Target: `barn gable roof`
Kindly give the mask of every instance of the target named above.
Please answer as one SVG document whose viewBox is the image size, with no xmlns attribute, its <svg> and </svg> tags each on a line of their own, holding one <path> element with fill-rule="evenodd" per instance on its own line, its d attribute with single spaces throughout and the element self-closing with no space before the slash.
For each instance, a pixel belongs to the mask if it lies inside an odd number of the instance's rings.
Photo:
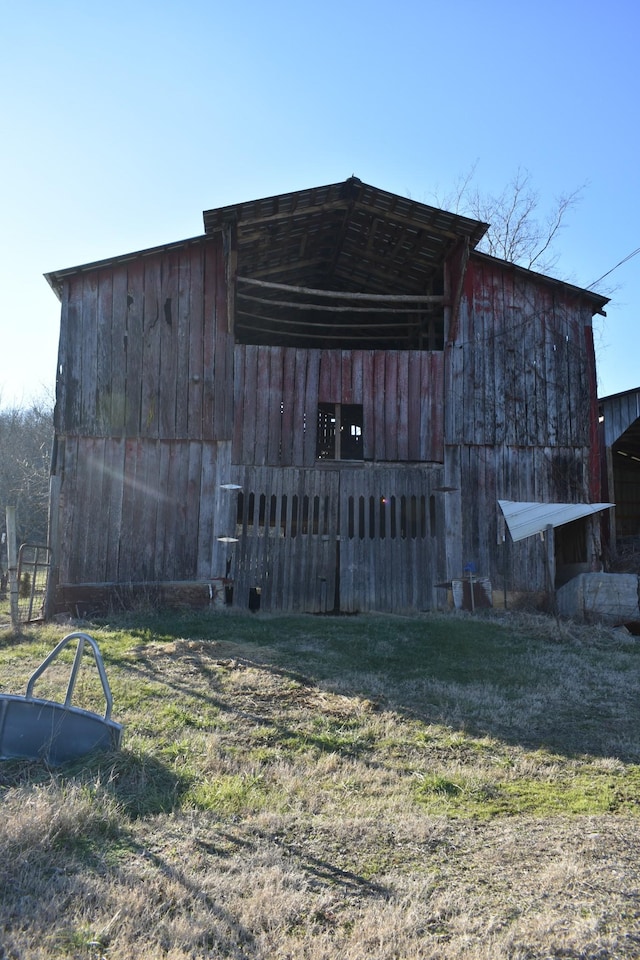
<svg viewBox="0 0 640 960">
<path fill-rule="evenodd" d="M 230 227 L 236 230 L 238 258 L 238 275 L 319 289 L 351 292 L 423 294 L 455 245 L 466 238 L 473 248 L 486 232 L 487 224 L 383 191 L 352 177 L 346 181 L 205 211 L 203 215 L 206 233 Z"/>
<path fill-rule="evenodd" d="M 504 262 L 474 250 L 490 225 L 375 188 L 352 176 L 345 181 L 203 211 L 205 235 L 47 273 L 45 277 L 59 297 L 64 277 L 100 269 L 141 256 L 148 256 L 196 242 L 222 230 L 234 232 L 237 249 L 237 277 L 320 290 L 373 295 L 419 296 L 442 293 L 442 268 L 445 260 L 459 244 L 467 244 L 473 256 L 505 266 Z M 595 312 L 601 312 L 608 299 L 591 291 L 509 264 L 514 269 L 544 282 L 562 286 L 569 293 L 587 299 Z M 276 291 L 265 296 L 277 297 Z"/>
</svg>

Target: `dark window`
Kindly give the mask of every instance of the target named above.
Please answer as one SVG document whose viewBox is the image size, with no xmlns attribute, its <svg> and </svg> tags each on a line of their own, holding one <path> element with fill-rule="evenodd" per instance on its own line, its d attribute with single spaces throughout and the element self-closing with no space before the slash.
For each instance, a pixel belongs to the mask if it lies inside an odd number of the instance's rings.
<svg viewBox="0 0 640 960">
<path fill-rule="evenodd" d="M 363 407 L 359 404 L 333 404 L 323 403 L 318 406 L 316 454 L 317 459 L 344 460 L 363 460 Z"/>
</svg>

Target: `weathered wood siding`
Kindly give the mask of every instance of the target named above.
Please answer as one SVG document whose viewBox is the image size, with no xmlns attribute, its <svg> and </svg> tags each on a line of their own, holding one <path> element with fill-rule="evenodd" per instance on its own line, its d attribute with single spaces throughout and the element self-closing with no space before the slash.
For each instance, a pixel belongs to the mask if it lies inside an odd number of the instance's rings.
<svg viewBox="0 0 640 960">
<path fill-rule="evenodd" d="M 448 347 L 445 374 L 446 409 L 445 414 L 446 484 L 454 488 L 447 498 L 451 544 L 449 576 L 460 576 L 467 562 L 499 584 L 505 574 L 514 588 L 545 589 L 544 557 L 536 538 L 513 545 L 506 561 L 497 499 L 551 502 L 597 501 L 599 491 L 593 467 L 593 439 L 595 419 L 595 371 L 591 335 L 591 311 L 589 306 L 564 294 L 561 289 L 503 265 L 471 257 L 460 307 L 456 340 Z"/>
<path fill-rule="evenodd" d="M 447 306 L 450 323 L 445 351 L 316 350 L 234 344 L 222 236 L 211 236 L 72 274 L 64 277 L 56 418 L 58 445 L 56 480 L 59 583 L 119 583 L 232 579 L 235 605 L 246 606 L 259 596 L 261 609 L 331 611 L 337 598 L 342 611 L 431 609 L 439 598 L 437 583 L 461 576 L 469 561 L 498 587 L 506 576 L 510 588 L 545 588 L 544 556 L 536 539 L 504 547 L 497 499 L 553 501 L 595 500 L 594 460 L 595 388 L 590 308 L 556 285 L 472 254 L 463 289 Z M 362 404 L 363 461 L 316 460 L 318 404 Z"/>
<path fill-rule="evenodd" d="M 368 461 L 418 461 L 441 462 L 443 458 L 443 352 L 306 350 L 292 348 L 236 345 L 234 366 L 235 424 L 233 443 L 233 462 L 258 465 L 313 466 L 316 460 L 316 426 L 318 403 L 362 404 L 363 408 L 363 435 L 364 459 Z"/>
<path fill-rule="evenodd" d="M 61 478 L 58 519 L 60 538 L 58 582 L 63 583 L 118 583 L 205 579 L 224 576 L 225 549 L 217 538 L 234 531 L 235 517 L 228 494 L 223 493 L 220 485 L 229 481 L 230 444 L 197 441 L 69 437 L 59 444 L 57 471 Z"/>
<path fill-rule="evenodd" d="M 435 604 L 435 584 L 445 573 L 442 494 L 438 491 L 444 474 L 441 467 L 340 467 L 308 468 L 245 467 L 235 474 L 241 478 L 242 490 L 236 529 L 237 542 L 227 547 L 234 579 L 234 603 L 247 607 L 251 591 L 258 591 L 262 610 L 286 609 L 313 612 L 331 611 L 337 601 L 341 611 L 432 609 Z"/>
<path fill-rule="evenodd" d="M 59 435 L 169 439 L 216 440 L 232 436 L 233 396 L 230 381 L 233 364 L 233 344 L 228 328 L 225 264 L 221 237 L 215 235 L 160 252 L 136 256 L 124 262 L 115 261 L 107 267 L 71 274 L 63 284 L 56 414 L 56 429 Z"/>
</svg>

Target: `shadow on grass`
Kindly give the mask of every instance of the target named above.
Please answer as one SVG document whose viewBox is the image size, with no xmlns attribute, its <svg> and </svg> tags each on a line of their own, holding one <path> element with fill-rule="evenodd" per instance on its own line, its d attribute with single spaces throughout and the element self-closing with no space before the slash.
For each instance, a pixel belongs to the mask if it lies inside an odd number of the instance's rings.
<svg viewBox="0 0 640 960">
<path fill-rule="evenodd" d="M 217 646 L 235 648 L 234 657 L 299 683 L 365 698 L 427 724 L 439 724 L 476 736 L 486 736 L 531 749 L 544 749 L 568 756 L 590 755 L 616 758 L 628 762 L 640 762 L 640 705 L 636 680 L 640 666 L 640 645 L 636 638 L 557 625 L 550 619 L 539 617 L 526 620 L 437 615 L 418 617 L 366 615 L 345 618 L 300 616 L 200 614 L 192 617 L 158 617 L 128 630 L 130 636 L 158 643 L 184 638 L 205 641 L 197 652 L 188 653 L 194 665 L 215 689 Z M 166 677 L 166 682 L 192 697 L 204 696 L 184 682 Z M 119 662 L 121 667 L 141 674 L 153 669 L 141 659 L 137 664 Z M 223 711 L 232 709 L 222 696 L 213 694 L 209 701 Z M 252 718 L 262 725 L 272 721 L 257 712 Z M 276 735 L 287 738 L 293 731 L 278 729 Z M 326 750 L 336 750 L 336 744 L 328 740 Z M 314 745 L 323 750 L 323 737 Z"/>
</svg>

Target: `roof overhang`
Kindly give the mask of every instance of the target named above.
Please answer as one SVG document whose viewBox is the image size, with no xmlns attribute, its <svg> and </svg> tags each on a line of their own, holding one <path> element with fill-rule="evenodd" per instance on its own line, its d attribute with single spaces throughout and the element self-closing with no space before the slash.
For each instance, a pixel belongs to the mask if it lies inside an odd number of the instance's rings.
<svg viewBox="0 0 640 960">
<path fill-rule="evenodd" d="M 504 516 L 513 541 L 518 541 L 542 532 L 549 526 L 558 527 L 571 522 L 616 506 L 612 503 L 579 504 L 557 503 L 519 502 L 503 500 L 497 500 Z"/>
<path fill-rule="evenodd" d="M 487 230 L 487 224 L 383 191 L 352 177 L 346 181 L 232 205 L 203 212 L 206 233 L 232 227 L 236 230 L 237 275 L 321 289 L 354 292 L 424 294 L 435 271 L 440 270 L 448 254 L 463 240 L 474 248 Z"/>
<path fill-rule="evenodd" d="M 556 289 L 560 294 L 564 294 L 572 299 L 579 299 L 588 302 L 593 314 L 599 314 L 605 317 L 604 307 L 610 302 L 610 298 L 592 291 L 529 269 L 518 264 L 505 261 L 478 250 L 472 250 L 472 257 L 477 260 L 496 264 L 503 271 L 507 268 L 511 269 L 514 273 L 531 278 L 537 282 L 541 282 Z"/>
</svg>

